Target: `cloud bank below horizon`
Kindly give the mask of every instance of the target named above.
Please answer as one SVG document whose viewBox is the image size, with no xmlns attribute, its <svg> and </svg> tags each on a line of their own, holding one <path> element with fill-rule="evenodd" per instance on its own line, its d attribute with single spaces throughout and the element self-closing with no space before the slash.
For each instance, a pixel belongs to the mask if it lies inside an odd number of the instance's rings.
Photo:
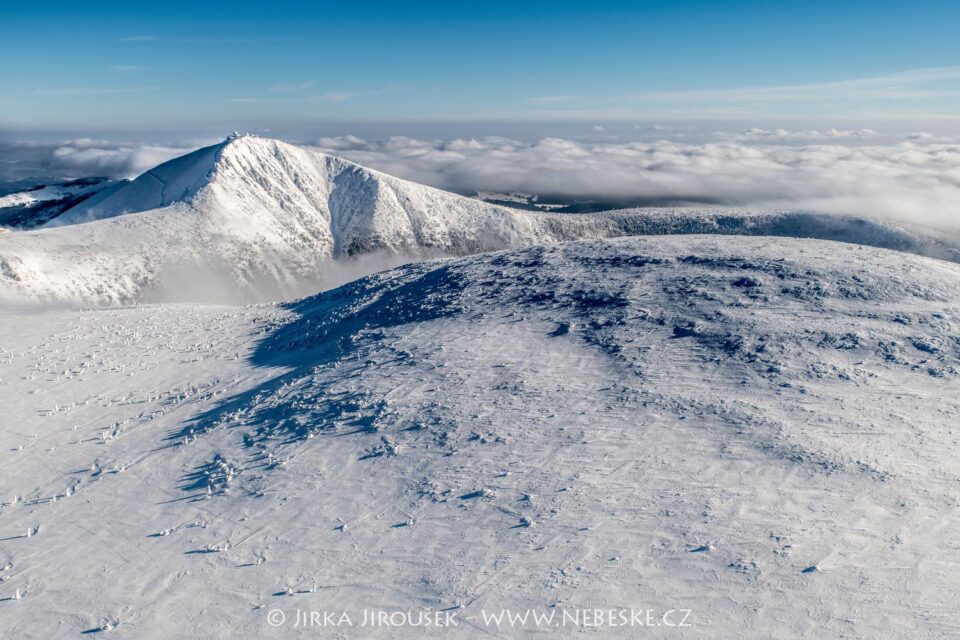
<svg viewBox="0 0 960 640">
<path fill-rule="evenodd" d="M 577 200 L 600 200 L 624 205 L 658 203 L 720 204 L 760 208 L 785 208 L 893 219 L 951 229 L 960 228 L 960 143 L 920 132 L 889 141 L 870 129 L 813 131 L 747 129 L 736 133 L 713 134 L 701 140 L 587 141 L 548 136 L 532 142 L 494 136 L 442 140 L 395 136 L 377 142 L 350 135 L 322 138 L 304 146 L 342 157 L 395 176 L 455 192 L 524 192 Z M 67 177 L 100 176 L 131 178 L 160 163 L 199 147 L 199 143 L 155 144 L 112 143 L 104 140 L 79 139 L 57 144 L 1 143 L 7 167 L 0 167 L 0 180 L 15 178 L 20 156 L 50 175 Z"/>
<path fill-rule="evenodd" d="M 960 228 L 960 145 L 919 133 L 892 144 L 869 144 L 875 133 L 869 130 L 791 133 L 753 129 L 712 142 L 686 143 L 673 141 L 588 143 L 559 138 L 545 138 L 531 143 L 495 137 L 441 141 L 396 137 L 383 142 L 371 142 L 351 136 L 321 139 L 315 147 L 399 177 L 462 193 L 482 191 L 534 193 L 572 198 L 610 200 L 620 202 L 680 202 L 770 208 L 791 208 L 885 218 L 949 228 Z M 816 141 L 800 145 L 786 143 L 802 139 Z"/>
</svg>

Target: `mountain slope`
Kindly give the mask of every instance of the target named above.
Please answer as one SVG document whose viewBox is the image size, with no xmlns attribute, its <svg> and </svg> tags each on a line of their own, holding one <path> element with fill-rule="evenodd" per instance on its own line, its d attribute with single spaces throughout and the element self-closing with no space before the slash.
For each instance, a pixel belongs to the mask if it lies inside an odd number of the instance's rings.
<svg viewBox="0 0 960 640">
<path fill-rule="evenodd" d="M 82 202 L 101 190 L 110 187 L 112 181 L 105 178 L 91 177 L 59 183 L 38 185 L 28 189 L 0 196 L 0 226 L 18 229 L 29 229 L 41 226 Z"/>
<path fill-rule="evenodd" d="M 524 637 L 552 631 L 558 636 L 761 638 L 938 638 L 955 636 L 958 551 L 951 535 L 960 525 L 956 502 L 960 449 L 954 426 L 960 418 L 960 266 L 884 250 L 813 240 L 687 236 L 568 243 L 402 267 L 284 307 L 221 308 L 183 305 L 0 316 L 0 376 L 7 397 L 0 447 L 4 494 L 0 504 L 0 616 L 9 637 L 67 637 L 108 630 L 117 638 L 221 637 L 284 638 L 300 633 L 357 637 Z M 586 609 L 649 609 L 656 624 L 667 610 L 691 610 L 684 629 L 499 626 L 482 618 L 505 608 L 571 615 Z M 347 612 L 358 625 L 364 609 L 418 611 L 454 611 L 457 629 L 293 628 L 297 611 Z"/>
<path fill-rule="evenodd" d="M 0 295 L 12 299 L 53 299 L 106 303 L 131 302 L 157 296 L 178 300 L 236 300 L 277 299 L 312 292 L 338 278 L 330 261 L 376 251 L 385 257 L 370 264 L 396 263 L 408 255 L 461 254 L 550 240 L 531 219 L 510 210 L 384 176 L 349 163 L 271 140 L 242 136 L 171 161 L 134 180 L 103 191 L 36 232 L 12 234 L 0 247 Z"/>
<path fill-rule="evenodd" d="M 529 238 L 535 235 L 534 224 L 511 210 L 393 178 L 334 157 L 323 155 L 270 139 L 242 135 L 167 162 L 108 193 L 102 193 L 59 217 L 51 226 L 61 226 L 167 207 L 179 203 L 191 204 L 203 217 L 218 218 L 226 224 L 266 227 L 271 224 L 285 226 L 290 233 L 314 240 L 317 249 L 334 258 L 377 250 L 396 252 L 434 249 L 456 254 L 503 247 L 516 237 Z"/>
<path fill-rule="evenodd" d="M 955 261 L 960 260 L 960 239 L 932 231 L 867 220 L 792 212 L 752 212 L 723 209 L 626 210 L 601 214 L 568 215 L 516 210 L 414 184 L 335 158 L 269 139 L 241 135 L 162 164 L 134 180 L 106 187 L 36 231 L 4 234 L 0 241 L 0 301 L 48 300 L 100 304 L 129 303 L 148 300 L 230 302 L 288 299 L 413 259 L 440 255 L 454 256 L 566 240 L 642 234 L 707 233 L 815 237 L 887 247 Z"/>
</svg>

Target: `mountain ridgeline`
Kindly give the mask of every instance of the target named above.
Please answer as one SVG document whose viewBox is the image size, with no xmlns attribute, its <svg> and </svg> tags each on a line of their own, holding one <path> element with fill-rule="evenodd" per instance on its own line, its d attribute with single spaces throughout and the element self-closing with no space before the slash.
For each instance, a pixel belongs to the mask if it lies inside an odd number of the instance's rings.
<svg viewBox="0 0 960 640">
<path fill-rule="evenodd" d="M 722 208 L 635 209 L 580 215 L 524 211 L 468 198 L 400 179 L 336 158 L 275 140 L 251 136 L 234 136 L 160 165 L 131 181 L 113 184 L 88 197 L 38 229 L 4 234 L 0 239 L 0 300 L 25 302 L 48 301 L 88 304 L 127 304 L 145 301 L 253 302 L 302 296 L 409 260 L 479 253 L 561 241 L 631 235 L 695 234 L 766 235 L 821 238 L 889 248 L 960 262 L 960 240 L 938 238 L 933 233 L 879 221 L 799 212 L 754 212 Z"/>
</svg>

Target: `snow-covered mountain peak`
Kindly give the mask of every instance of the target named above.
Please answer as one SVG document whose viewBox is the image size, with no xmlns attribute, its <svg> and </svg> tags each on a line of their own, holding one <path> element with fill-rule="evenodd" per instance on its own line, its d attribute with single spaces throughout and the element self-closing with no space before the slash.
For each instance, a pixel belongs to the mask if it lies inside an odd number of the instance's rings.
<svg viewBox="0 0 960 640">
<path fill-rule="evenodd" d="M 882 247 L 960 262 L 960 238 L 878 221 L 799 212 L 759 212 L 728 209 L 639 209 L 580 215 L 518 210 L 416 184 L 334 157 L 272 139 L 249 135 L 231 135 L 223 141 L 161 164 L 135 179 L 108 186 L 66 210 L 42 229 L 6 234 L 0 243 L 0 298 L 110 304 L 148 300 L 242 302 L 288 299 L 413 259 L 434 256 L 456 256 L 560 241 L 632 235 L 698 234 L 761 235 L 817 238 Z"/>
<path fill-rule="evenodd" d="M 0 246 L 0 285 L 0 295 L 12 285 L 16 296 L 111 302 L 140 300 L 159 287 L 166 291 L 165 298 L 185 299 L 167 285 L 169 271 L 213 274 L 219 290 L 230 292 L 228 300 L 272 299 L 315 292 L 321 283 L 330 283 L 331 260 L 381 252 L 395 265 L 403 256 L 460 255 L 558 239 L 528 214 L 401 180 L 336 158 L 271 139 L 252 136 L 233 137 L 157 166 L 134 180 L 107 188 L 62 214 L 47 227 Z M 200 298 L 209 299 L 207 287 Z"/>
<path fill-rule="evenodd" d="M 154 167 L 131 181 L 125 181 L 105 190 L 70 210 L 51 222 L 49 226 L 62 226 L 166 207 L 177 203 L 190 204 L 216 180 L 222 169 L 235 169 L 225 172 L 225 177 L 232 177 L 235 185 L 239 173 L 246 173 L 247 183 L 264 183 L 272 178 L 266 164 L 277 162 L 289 166 L 302 164 L 302 159 L 290 161 L 301 149 L 275 140 L 247 135 L 231 135 L 220 143 L 202 148 Z"/>
<path fill-rule="evenodd" d="M 421 205 L 425 197 L 434 211 L 443 206 L 449 218 L 455 218 L 460 208 L 497 211 L 503 208 L 394 178 L 340 159 L 273 139 L 246 134 L 235 134 L 217 144 L 206 147 L 159 165 L 135 179 L 105 190 L 57 218 L 49 226 L 63 226 L 185 204 L 201 215 L 229 219 L 238 224 L 249 224 L 251 215 L 260 223 L 284 226 L 293 217 L 300 221 L 321 222 L 329 228 L 322 234 L 332 240 L 354 231 L 363 234 L 364 239 L 349 238 L 345 252 L 353 253 L 372 241 L 414 246 L 416 240 L 409 231 L 395 228 L 412 224 L 410 205 Z"/>
</svg>

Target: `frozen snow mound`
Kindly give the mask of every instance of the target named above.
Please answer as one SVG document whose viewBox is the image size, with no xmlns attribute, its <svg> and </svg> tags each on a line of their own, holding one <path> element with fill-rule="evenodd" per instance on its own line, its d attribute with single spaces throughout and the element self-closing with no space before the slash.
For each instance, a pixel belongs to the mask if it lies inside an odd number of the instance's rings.
<svg viewBox="0 0 960 640">
<path fill-rule="evenodd" d="M 688 625 L 654 637 L 794 639 L 816 627 L 816 638 L 938 638 L 955 636 L 960 553 L 956 547 L 960 403 L 960 265 L 895 252 L 827 241 L 690 235 L 562 243 L 399 267 L 293 303 L 228 309 L 189 305 L 48 312 L 22 317 L 0 313 L 0 372 L 5 394 L 4 419 L 16 428 L 0 430 L 0 539 L 0 612 L 7 637 L 75 637 L 82 632 L 148 638 L 194 637 L 288 638 L 297 611 L 346 611 L 357 621 L 365 609 L 454 611 L 461 623 L 456 630 L 392 628 L 387 637 L 474 638 L 535 636 L 535 627 L 484 624 L 482 612 L 618 609 L 689 610 Z M 598 631 L 604 637 L 636 637 L 630 627 Z M 271 627 L 273 609 L 286 612 L 287 626 Z M 579 635 L 571 623 L 557 637 Z"/>
<path fill-rule="evenodd" d="M 578 215 L 522 211 L 488 203 L 412 183 L 336 158 L 263 137 L 238 136 L 159 165 L 132 181 L 111 185 L 70 208 L 39 230 L 6 234 L 0 241 L 0 300 L 109 304 L 125 304 L 156 300 L 236 303 L 286 299 L 302 296 L 397 264 L 434 256 L 457 256 L 569 240 L 629 235 L 702 233 L 815 237 L 886 247 L 960 262 L 960 240 L 933 232 L 877 221 L 793 212 L 762 213 L 719 208 L 634 210 Z"/>
</svg>

